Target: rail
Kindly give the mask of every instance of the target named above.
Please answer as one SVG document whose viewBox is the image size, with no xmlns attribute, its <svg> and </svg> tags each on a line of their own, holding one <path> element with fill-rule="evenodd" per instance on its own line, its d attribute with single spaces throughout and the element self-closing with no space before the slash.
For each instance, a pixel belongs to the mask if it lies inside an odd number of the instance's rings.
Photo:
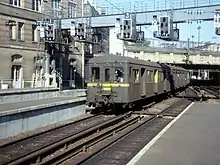
<svg viewBox="0 0 220 165">
<path fill-rule="evenodd" d="M 80 130 L 78 130 L 77 126 L 82 129 L 88 129 L 92 127 L 98 123 L 103 123 L 106 119 L 99 116 L 100 115 L 96 116 L 91 115 L 93 116 L 87 116 L 77 121 L 60 126 L 52 129 L 29 136 L 25 138 L 16 140 L 5 144 L 1 146 L 0 147 L 0 153 L 5 153 L 4 155 L 0 155 L 0 164 L 7 164 L 9 163 L 16 164 L 21 161 L 28 158 L 30 153 L 34 153 L 48 145 L 56 143 L 61 139 L 66 138 L 75 133 L 75 134 L 80 132 Z M 94 123 L 94 119 L 97 119 L 96 123 Z M 60 137 L 60 134 L 63 134 L 63 137 Z M 85 121 L 87 124 L 82 125 Z M 33 143 L 35 146 L 34 148 L 32 145 Z M 64 132 L 67 131 L 69 132 Z"/>
<path fill-rule="evenodd" d="M 111 116 L 107 117 L 102 115 L 94 116 L 90 116 L 86 118 L 64 126 L 43 132 L 33 136 L 6 144 L 0 147 L 0 152 L 5 154 L 0 156 L 0 164 L 14 164 L 12 165 L 21 164 L 33 164 L 35 163 L 43 165 L 46 164 L 60 164 L 68 159 L 75 158 L 78 163 L 83 162 L 91 158 L 91 156 L 99 152 L 93 152 L 86 153 L 85 151 L 98 145 L 99 151 L 101 151 L 115 142 L 125 137 L 137 129 L 142 126 L 150 123 L 161 118 L 168 116 L 174 117 L 182 111 L 191 101 L 181 96 L 177 102 L 166 108 L 157 113 L 151 113 L 147 111 L 144 117 L 142 114 L 134 116 L 132 111 L 125 114 L 118 116 Z M 107 143 L 99 146 L 102 142 L 107 140 Z M 109 138 L 113 138 L 115 140 L 108 141 Z M 149 106 L 145 106 L 145 108 L 149 109 Z M 80 155 L 84 155 L 79 160 Z M 85 152 L 87 155 L 85 157 Z M 173 111 L 172 113 L 169 111 Z"/>
</svg>

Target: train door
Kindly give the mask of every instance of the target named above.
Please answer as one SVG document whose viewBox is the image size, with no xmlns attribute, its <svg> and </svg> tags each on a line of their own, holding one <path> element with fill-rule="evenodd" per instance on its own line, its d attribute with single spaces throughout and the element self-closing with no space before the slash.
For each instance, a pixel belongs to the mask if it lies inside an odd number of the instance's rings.
<svg viewBox="0 0 220 165">
<path fill-rule="evenodd" d="M 145 68 L 141 68 L 141 77 L 140 82 L 141 88 L 139 89 L 141 89 L 140 93 L 141 91 L 141 96 L 144 97 L 146 96 L 146 85 L 147 81 L 146 76 L 146 69 Z"/>
<path fill-rule="evenodd" d="M 159 74 L 157 69 L 155 69 L 154 72 L 154 93 L 158 93 L 158 84 L 159 78 Z"/>
<path fill-rule="evenodd" d="M 102 80 L 106 83 L 107 81 L 107 83 L 111 81 L 112 77 L 111 79 L 111 71 L 109 67 L 104 67 L 104 80 Z"/>
</svg>

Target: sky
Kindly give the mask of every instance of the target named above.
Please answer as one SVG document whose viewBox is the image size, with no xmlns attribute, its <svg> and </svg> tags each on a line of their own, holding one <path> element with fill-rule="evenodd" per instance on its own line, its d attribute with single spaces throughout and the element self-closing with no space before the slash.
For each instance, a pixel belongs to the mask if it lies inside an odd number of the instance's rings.
<svg viewBox="0 0 220 165">
<path fill-rule="evenodd" d="M 185 7 L 189 7 L 213 4 L 220 4 L 220 0 L 94 0 L 96 4 L 97 3 L 99 7 L 105 7 L 104 9 L 106 10 L 108 14 L 116 13 L 120 12 L 139 11 L 145 11 L 161 9 L 170 9 L 171 7 L 176 8 Z M 178 28 L 180 29 L 180 40 L 185 40 L 186 42 L 189 37 L 192 42 L 192 40 L 196 42 L 198 41 L 198 32 L 197 27 L 201 25 L 200 34 L 200 41 L 204 41 L 205 42 L 209 41 L 214 42 L 220 42 L 220 36 L 215 35 L 214 29 L 214 25 L 212 21 L 207 21 L 209 22 L 204 22 L 200 23 L 194 22 L 191 25 L 187 23 L 178 24 Z M 145 37 L 152 37 L 152 28 L 150 27 L 145 27 Z M 194 38 L 191 37 L 194 36 Z"/>
</svg>

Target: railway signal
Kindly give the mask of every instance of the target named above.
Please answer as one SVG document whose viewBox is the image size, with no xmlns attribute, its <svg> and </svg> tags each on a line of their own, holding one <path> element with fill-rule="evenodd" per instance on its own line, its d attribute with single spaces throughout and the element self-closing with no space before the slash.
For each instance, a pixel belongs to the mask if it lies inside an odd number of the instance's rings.
<svg viewBox="0 0 220 165">
<path fill-rule="evenodd" d="M 159 36 L 163 39 L 165 39 L 170 38 L 171 34 L 170 36 L 171 33 L 170 18 L 169 16 L 162 16 L 161 18 L 160 16 L 159 23 Z"/>
<path fill-rule="evenodd" d="M 46 27 L 46 39 L 49 41 L 54 41 L 55 39 L 55 31 L 54 24 L 48 24 Z"/>
<path fill-rule="evenodd" d="M 215 10 L 214 21 L 215 34 L 218 35 L 220 35 L 220 10 Z"/>
</svg>

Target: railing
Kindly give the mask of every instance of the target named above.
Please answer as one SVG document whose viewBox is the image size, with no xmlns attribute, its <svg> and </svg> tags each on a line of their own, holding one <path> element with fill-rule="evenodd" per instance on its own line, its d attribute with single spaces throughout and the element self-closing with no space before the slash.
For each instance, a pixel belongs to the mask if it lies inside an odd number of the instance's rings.
<svg viewBox="0 0 220 165">
<path fill-rule="evenodd" d="M 0 89 L 14 89 L 18 88 L 16 89 L 23 88 L 31 88 L 32 86 L 32 81 L 30 80 L 16 80 L 18 81 L 7 79 L 9 80 L 5 79 L 4 80 L 0 80 Z"/>
<path fill-rule="evenodd" d="M 6 90 L 7 89 L 15 89 L 32 88 L 42 88 L 40 87 L 44 88 L 45 87 L 45 83 L 42 83 L 42 86 L 33 86 L 33 81 L 29 80 L 20 80 L 16 81 L 12 80 L 8 80 L 4 79 L 5 80 L 0 80 L 0 90 L 2 89 Z M 75 80 L 63 80 L 61 84 L 61 85 L 66 87 L 67 88 L 76 88 Z M 59 82 L 57 82 L 57 86 L 56 87 L 59 87 Z M 52 86 L 54 87 L 56 86 Z"/>
<path fill-rule="evenodd" d="M 126 45 L 131 48 L 131 47 L 135 47 L 151 49 L 155 49 L 155 51 L 159 48 L 160 50 L 160 48 L 172 50 L 187 50 L 189 47 L 189 50 L 196 51 L 203 51 L 208 52 L 206 51 L 213 52 L 220 52 L 219 45 L 218 45 L 214 43 L 208 42 L 203 42 L 197 43 L 199 42 L 185 41 L 165 41 L 157 39 L 152 38 L 148 38 L 144 43 L 132 44 L 127 43 Z"/>
</svg>

